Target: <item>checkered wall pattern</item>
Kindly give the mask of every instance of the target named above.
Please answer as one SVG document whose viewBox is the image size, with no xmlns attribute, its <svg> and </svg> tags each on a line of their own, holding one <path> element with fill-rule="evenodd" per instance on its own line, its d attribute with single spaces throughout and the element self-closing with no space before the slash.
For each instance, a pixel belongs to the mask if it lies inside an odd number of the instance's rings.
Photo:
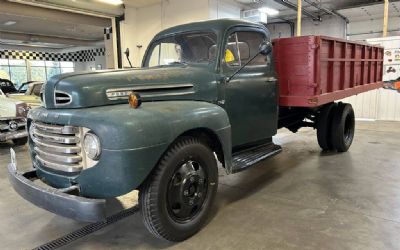
<svg viewBox="0 0 400 250">
<path fill-rule="evenodd" d="M 52 61 L 67 61 L 80 62 L 95 61 L 95 56 L 105 56 L 105 48 L 94 48 L 96 49 L 83 50 L 74 52 L 62 53 L 37 52 L 33 51 L 28 51 L 6 50 L 0 50 L 0 59 L 20 59 Z"/>
</svg>

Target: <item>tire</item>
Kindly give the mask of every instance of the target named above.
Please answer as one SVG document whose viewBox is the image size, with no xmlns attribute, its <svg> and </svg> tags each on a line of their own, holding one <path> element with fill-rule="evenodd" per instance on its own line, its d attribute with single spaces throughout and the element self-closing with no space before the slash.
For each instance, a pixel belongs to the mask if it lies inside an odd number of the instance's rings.
<svg viewBox="0 0 400 250">
<path fill-rule="evenodd" d="M 199 231 L 206 221 L 213 203 L 218 185 L 218 172 L 216 159 L 212 151 L 207 145 L 192 137 L 184 137 L 172 145 L 169 150 L 165 153 L 152 173 L 141 187 L 139 193 L 139 203 L 144 223 L 148 230 L 157 237 L 176 242 L 185 240 Z"/>
<path fill-rule="evenodd" d="M 331 125 L 335 111 L 337 108 L 337 104 L 335 103 L 331 103 L 326 105 L 320 110 L 317 120 L 317 137 L 318 143 L 322 150 L 327 151 L 334 149 L 331 139 Z"/>
<path fill-rule="evenodd" d="M 14 144 L 18 146 L 25 145 L 27 143 L 28 139 L 29 138 L 26 137 L 22 138 L 14 139 L 12 140 Z"/>
<path fill-rule="evenodd" d="M 331 134 L 331 138 L 333 147 L 339 152 L 347 152 L 352 143 L 354 137 L 355 125 L 355 118 L 354 111 L 351 105 L 349 104 L 340 103 L 335 113 L 332 121 Z"/>
</svg>

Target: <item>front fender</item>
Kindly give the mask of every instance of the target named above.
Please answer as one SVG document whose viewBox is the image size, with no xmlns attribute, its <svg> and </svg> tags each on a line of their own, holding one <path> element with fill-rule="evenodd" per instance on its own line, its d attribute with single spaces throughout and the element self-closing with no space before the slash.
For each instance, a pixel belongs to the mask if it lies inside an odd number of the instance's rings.
<svg viewBox="0 0 400 250">
<path fill-rule="evenodd" d="M 79 183 L 82 194 L 92 197 L 109 197 L 121 195 L 135 189 L 142 183 L 171 143 L 180 135 L 189 130 L 197 128 L 205 128 L 212 131 L 218 136 L 224 152 L 225 163 L 229 165 L 231 161 L 231 140 L 229 119 L 224 109 L 214 104 L 198 101 L 164 101 L 160 102 L 145 102 L 137 109 L 130 108 L 128 104 L 120 105 L 114 105 L 82 109 L 47 110 L 42 108 L 32 110 L 29 114 L 30 119 L 59 124 L 85 127 L 90 129 L 99 136 L 102 147 L 102 152 L 98 164 L 94 167 L 84 170 L 70 181 Z M 46 176 L 47 181 L 55 185 L 61 181 L 59 176 Z M 43 171 L 43 175 L 49 175 L 48 172 Z"/>
</svg>

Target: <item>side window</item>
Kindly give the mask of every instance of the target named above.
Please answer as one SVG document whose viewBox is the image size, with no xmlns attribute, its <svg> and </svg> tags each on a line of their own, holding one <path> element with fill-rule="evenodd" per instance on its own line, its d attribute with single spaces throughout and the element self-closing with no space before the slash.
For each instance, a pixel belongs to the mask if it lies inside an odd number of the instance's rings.
<svg viewBox="0 0 400 250">
<path fill-rule="evenodd" d="M 241 56 L 242 64 L 254 56 L 259 52 L 259 47 L 260 45 L 266 38 L 264 34 L 259 32 L 238 32 L 237 34 L 239 43 L 242 42 L 248 45 L 248 46 L 249 47 L 244 49 L 246 50 L 240 51 Z M 267 57 L 263 55 L 259 55 L 248 65 L 267 65 Z"/>
<path fill-rule="evenodd" d="M 249 31 L 244 32 L 237 32 L 230 35 L 228 39 L 228 43 L 226 47 L 225 56 L 225 62 L 230 66 L 240 66 L 256 55 L 259 51 L 259 46 L 266 38 L 264 34 L 259 32 Z M 267 66 L 269 64 L 268 60 L 269 56 L 267 57 L 260 55 L 253 60 L 249 65 L 263 65 Z M 230 61 L 227 59 L 232 59 L 234 60 Z"/>
</svg>

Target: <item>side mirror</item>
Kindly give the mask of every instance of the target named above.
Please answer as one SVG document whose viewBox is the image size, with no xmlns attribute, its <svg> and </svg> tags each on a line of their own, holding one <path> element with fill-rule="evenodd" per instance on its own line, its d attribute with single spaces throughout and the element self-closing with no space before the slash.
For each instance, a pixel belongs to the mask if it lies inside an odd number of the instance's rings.
<svg viewBox="0 0 400 250">
<path fill-rule="evenodd" d="M 267 56 L 270 52 L 271 54 L 272 49 L 272 45 L 271 42 L 267 41 L 264 41 L 260 44 L 259 49 L 259 53 L 265 56 Z"/>
<path fill-rule="evenodd" d="M 130 54 L 129 48 L 126 48 L 126 51 L 123 53 L 125 54 L 127 59 L 129 63 L 131 68 L 133 68 L 133 67 L 130 60 L 129 56 Z"/>
</svg>

